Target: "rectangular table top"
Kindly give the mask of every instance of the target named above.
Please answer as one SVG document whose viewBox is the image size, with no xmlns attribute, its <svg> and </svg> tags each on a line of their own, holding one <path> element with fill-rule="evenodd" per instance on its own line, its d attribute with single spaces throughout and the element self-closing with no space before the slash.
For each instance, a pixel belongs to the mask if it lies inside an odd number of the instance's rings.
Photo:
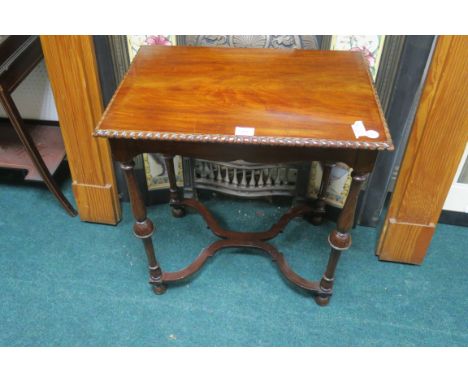
<svg viewBox="0 0 468 382">
<path fill-rule="evenodd" d="M 145 46 L 140 48 L 128 72 L 106 110 L 95 132 L 96 136 L 143 139 L 187 141 L 224 142 L 251 144 L 267 144 L 374 149 L 394 149 L 364 57 L 358 52 L 268 49 Z"/>
</svg>

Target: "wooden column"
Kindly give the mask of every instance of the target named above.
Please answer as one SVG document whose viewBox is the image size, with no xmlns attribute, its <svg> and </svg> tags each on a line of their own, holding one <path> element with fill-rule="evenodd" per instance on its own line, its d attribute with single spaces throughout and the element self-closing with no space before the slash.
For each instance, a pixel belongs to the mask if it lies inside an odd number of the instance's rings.
<svg viewBox="0 0 468 382">
<path fill-rule="evenodd" d="M 424 258 L 435 230 L 436 225 L 468 139 L 468 105 L 467 101 L 468 67 L 468 36 L 439 36 L 436 47 L 401 168 L 379 241 L 377 252 L 381 260 L 420 264 Z"/>
<path fill-rule="evenodd" d="M 109 146 L 107 140 L 99 140 L 92 137 L 92 133 L 103 112 L 103 105 L 95 55 L 93 40 L 91 36 L 41 36 L 42 47 L 58 113 L 61 129 L 73 182 L 73 192 L 76 199 L 79 215 L 82 220 L 97 223 L 115 224 L 120 220 L 121 214 L 120 206 Z"/>
</svg>

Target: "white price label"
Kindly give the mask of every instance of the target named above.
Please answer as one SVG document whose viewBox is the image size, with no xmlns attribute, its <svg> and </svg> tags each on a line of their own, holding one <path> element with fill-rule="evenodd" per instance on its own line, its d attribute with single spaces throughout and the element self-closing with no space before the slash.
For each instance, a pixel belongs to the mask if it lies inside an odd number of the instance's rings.
<svg viewBox="0 0 468 382">
<path fill-rule="evenodd" d="M 235 135 L 252 136 L 256 135 L 255 134 L 255 128 L 251 127 L 246 127 L 236 126 L 235 131 Z"/>
</svg>

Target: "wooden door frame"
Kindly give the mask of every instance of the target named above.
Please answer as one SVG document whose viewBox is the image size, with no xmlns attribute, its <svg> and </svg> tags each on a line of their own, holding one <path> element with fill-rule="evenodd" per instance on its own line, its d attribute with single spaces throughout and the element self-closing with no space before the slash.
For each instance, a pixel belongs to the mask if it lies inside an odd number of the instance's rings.
<svg viewBox="0 0 468 382">
<path fill-rule="evenodd" d="M 418 264 L 422 263 L 428 249 L 446 198 L 468 139 L 467 88 L 468 36 L 439 36 L 414 122 L 395 188 L 378 243 L 377 254 L 381 260 Z"/>
<path fill-rule="evenodd" d="M 73 35 L 65 36 L 41 36 L 41 42 L 47 69 L 55 101 L 73 183 L 72 186 L 80 218 L 84 221 L 109 224 L 117 224 L 121 217 L 121 210 L 109 145 L 106 141 L 93 138 L 92 133 L 104 110 L 93 41 L 93 36 Z"/>
</svg>

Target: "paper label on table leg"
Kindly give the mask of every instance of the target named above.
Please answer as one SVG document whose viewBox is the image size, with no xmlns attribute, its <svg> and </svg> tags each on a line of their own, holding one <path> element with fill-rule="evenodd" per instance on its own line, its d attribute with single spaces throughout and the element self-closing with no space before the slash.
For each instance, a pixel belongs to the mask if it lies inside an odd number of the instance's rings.
<svg viewBox="0 0 468 382">
<path fill-rule="evenodd" d="M 254 136 L 255 134 L 255 128 L 251 127 L 248 127 L 236 126 L 235 131 L 235 135 Z"/>
</svg>

